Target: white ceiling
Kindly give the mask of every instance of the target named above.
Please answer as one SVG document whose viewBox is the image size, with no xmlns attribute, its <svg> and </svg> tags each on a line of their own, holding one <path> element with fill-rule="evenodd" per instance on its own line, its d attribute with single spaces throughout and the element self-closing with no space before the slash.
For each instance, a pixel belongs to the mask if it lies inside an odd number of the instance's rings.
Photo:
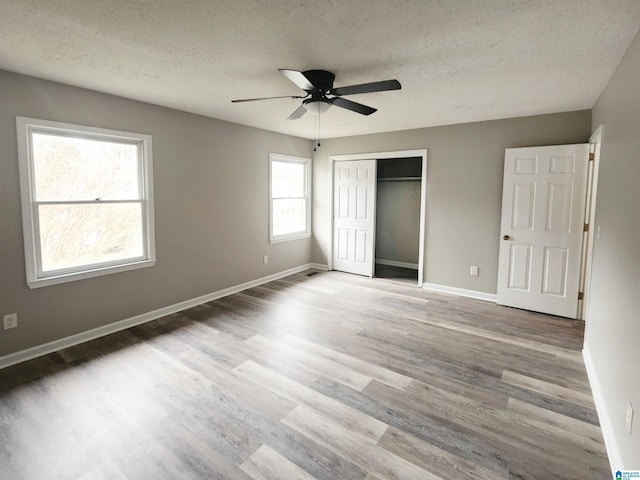
<svg viewBox="0 0 640 480">
<path fill-rule="evenodd" d="M 278 73 L 277 68 L 330 70 L 336 74 L 335 87 L 398 78 L 403 90 L 347 97 L 380 110 L 368 117 L 335 107 L 321 116 L 320 136 L 326 138 L 591 108 L 640 27 L 640 0 L 343 0 L 0 0 L 0 68 L 243 124 L 307 138 L 314 138 L 314 117 L 310 113 L 298 120 L 285 120 L 298 107 L 300 100 L 288 99 L 238 104 L 229 101 L 238 98 L 301 94 L 295 85 Z"/>
</svg>

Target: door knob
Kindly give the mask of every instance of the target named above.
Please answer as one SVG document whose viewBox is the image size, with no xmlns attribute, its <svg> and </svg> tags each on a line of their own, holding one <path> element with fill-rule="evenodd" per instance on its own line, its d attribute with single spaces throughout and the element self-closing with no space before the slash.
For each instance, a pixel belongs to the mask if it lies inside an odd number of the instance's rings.
<svg viewBox="0 0 640 480">
<path fill-rule="evenodd" d="M 510 240 L 510 236 L 508 235 L 504 235 L 503 238 L 503 240 Z"/>
</svg>

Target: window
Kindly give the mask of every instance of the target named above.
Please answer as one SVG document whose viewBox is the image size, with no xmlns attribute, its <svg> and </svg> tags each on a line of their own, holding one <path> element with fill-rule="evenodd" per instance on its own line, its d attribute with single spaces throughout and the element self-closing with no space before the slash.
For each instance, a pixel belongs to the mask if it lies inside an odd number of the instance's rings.
<svg viewBox="0 0 640 480">
<path fill-rule="evenodd" d="M 309 237 L 311 233 L 310 228 L 310 159 L 274 154 L 270 154 L 270 242 L 275 243 L 295 239 Z"/>
<path fill-rule="evenodd" d="M 17 117 L 18 148 L 27 280 L 29 287 L 34 288 L 138 268 L 151 266 L 155 263 L 152 188 L 151 136 L 100 129 L 21 117 Z"/>
</svg>

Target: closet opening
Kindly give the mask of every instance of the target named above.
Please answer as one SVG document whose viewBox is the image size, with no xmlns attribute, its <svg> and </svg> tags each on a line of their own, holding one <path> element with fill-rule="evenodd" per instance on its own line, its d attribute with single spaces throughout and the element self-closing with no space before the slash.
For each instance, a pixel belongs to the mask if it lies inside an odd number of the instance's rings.
<svg viewBox="0 0 640 480">
<path fill-rule="evenodd" d="M 420 249 L 420 225 L 422 182 L 422 157 L 407 157 L 405 158 L 393 158 L 377 159 L 376 218 L 375 251 L 375 276 L 414 284 L 419 282 L 418 270 Z"/>
</svg>

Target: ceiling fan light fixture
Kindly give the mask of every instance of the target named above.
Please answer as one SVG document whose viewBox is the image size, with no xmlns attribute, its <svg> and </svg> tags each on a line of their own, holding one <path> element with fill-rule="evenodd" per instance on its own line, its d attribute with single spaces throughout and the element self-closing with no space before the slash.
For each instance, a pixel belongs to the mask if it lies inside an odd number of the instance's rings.
<svg viewBox="0 0 640 480">
<path fill-rule="evenodd" d="M 327 111 L 331 107 L 331 103 L 325 100 L 312 100 L 304 103 L 305 109 L 310 113 L 318 115 Z"/>
</svg>

